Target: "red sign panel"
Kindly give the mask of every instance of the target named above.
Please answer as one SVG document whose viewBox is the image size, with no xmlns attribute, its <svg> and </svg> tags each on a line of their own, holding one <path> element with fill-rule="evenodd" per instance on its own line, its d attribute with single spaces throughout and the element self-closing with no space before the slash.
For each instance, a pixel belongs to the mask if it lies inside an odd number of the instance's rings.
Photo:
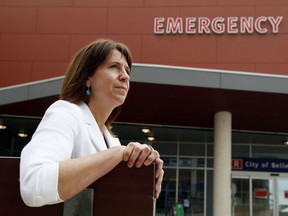
<svg viewBox="0 0 288 216">
<path fill-rule="evenodd" d="M 232 159 L 232 169 L 238 169 L 242 170 L 243 168 L 243 160 L 241 159 Z"/>
<path fill-rule="evenodd" d="M 259 198 L 264 199 L 268 198 L 268 190 L 264 188 L 257 188 L 259 189 L 255 189 L 255 198 Z"/>
</svg>

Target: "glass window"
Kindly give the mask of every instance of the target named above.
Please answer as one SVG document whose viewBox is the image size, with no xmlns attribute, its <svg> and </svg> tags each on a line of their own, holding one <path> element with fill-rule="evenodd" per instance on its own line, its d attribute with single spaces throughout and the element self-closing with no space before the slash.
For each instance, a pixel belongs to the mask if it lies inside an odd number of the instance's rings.
<svg viewBox="0 0 288 216">
<path fill-rule="evenodd" d="M 187 167 L 191 168 L 194 167 L 192 168 L 201 167 L 205 167 L 205 159 L 203 158 L 190 158 L 180 157 L 179 160 L 179 167 Z"/>
<path fill-rule="evenodd" d="M 213 168 L 214 164 L 214 160 L 212 159 L 207 159 L 207 167 L 209 168 Z"/>
<path fill-rule="evenodd" d="M 249 157 L 249 146 L 247 145 L 243 145 L 243 144 L 241 145 L 232 145 L 232 157 L 235 158 L 240 157 L 238 158 L 245 157 Z"/>
<path fill-rule="evenodd" d="M 276 146 L 252 146 L 252 157 L 257 158 L 271 158 L 286 159 L 288 154 L 288 146 L 278 146 L 274 145 Z"/>
<path fill-rule="evenodd" d="M 204 143 L 200 144 L 184 143 L 186 144 L 181 143 L 180 146 L 180 155 L 183 156 L 203 156 L 204 158 L 205 154 L 205 147 Z"/>
<path fill-rule="evenodd" d="M 207 170 L 207 178 L 206 176 L 207 182 L 206 199 L 206 216 L 213 216 L 213 178 L 214 180 L 213 175 L 213 171 L 211 170 Z"/>
<path fill-rule="evenodd" d="M 251 138 L 251 143 L 255 144 L 276 145 L 281 145 L 283 141 L 286 137 L 287 136 L 275 134 L 271 134 L 267 133 L 268 134 L 263 133 L 259 134 L 255 133 L 256 134 L 250 134 Z"/>
<path fill-rule="evenodd" d="M 252 190 L 253 194 L 252 203 L 253 215 L 262 215 L 273 216 L 273 203 L 274 189 L 272 185 L 272 180 L 266 179 L 252 179 Z"/>
<path fill-rule="evenodd" d="M 249 211 L 250 207 L 249 185 L 249 179 L 233 178 L 232 181 L 232 191 L 231 189 L 232 195 L 232 201 L 231 206 L 232 204 L 231 212 L 232 210 L 232 215 L 243 215 L 248 216 L 250 215 Z"/>
<path fill-rule="evenodd" d="M 0 156 L 6 156 L 19 157 L 21 152 L 23 148 L 30 140 L 39 123 L 40 123 L 40 119 L 36 118 L 25 118 L 6 116 L 0 116 L 0 124 L 6 128 L 2 127 L 1 126 L 0 133 Z M 23 134 L 19 134 L 20 131 Z"/>
<path fill-rule="evenodd" d="M 161 159 L 162 159 L 164 163 L 163 166 L 166 167 L 176 167 L 177 165 L 177 157 L 162 156 Z"/>
<path fill-rule="evenodd" d="M 242 132 L 244 133 L 238 132 L 232 132 L 232 143 L 235 144 L 244 144 L 242 143 L 249 144 L 251 141 L 251 133 L 246 133 Z"/>
<path fill-rule="evenodd" d="M 204 171 L 202 170 L 192 170 L 181 169 L 179 172 L 178 196 L 178 203 L 180 203 L 184 206 L 185 215 L 189 216 L 192 215 L 196 215 L 203 216 L 204 214 Z"/>
<path fill-rule="evenodd" d="M 162 184 L 162 189 L 159 197 L 156 202 L 156 213 L 160 215 L 174 215 L 175 200 L 176 194 L 176 169 L 165 169 L 164 171 L 165 173 L 164 178 Z"/>
<path fill-rule="evenodd" d="M 169 143 L 165 142 L 154 142 L 150 145 L 152 145 L 154 149 L 158 151 L 161 155 L 177 155 L 177 143 L 172 143 L 174 142 Z"/>
<path fill-rule="evenodd" d="M 212 143 L 208 143 L 207 146 L 207 156 L 212 157 L 214 156 L 214 144 Z"/>
</svg>

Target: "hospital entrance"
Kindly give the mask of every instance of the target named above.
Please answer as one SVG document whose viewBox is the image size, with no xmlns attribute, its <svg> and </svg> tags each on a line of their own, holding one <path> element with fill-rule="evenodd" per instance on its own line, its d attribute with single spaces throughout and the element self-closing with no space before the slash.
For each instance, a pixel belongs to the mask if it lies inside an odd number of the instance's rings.
<svg viewBox="0 0 288 216">
<path fill-rule="evenodd" d="M 286 161 L 274 163 L 273 160 L 259 160 L 257 161 L 253 160 L 242 162 L 242 169 L 236 172 L 235 166 L 232 172 L 232 182 L 231 186 L 232 198 L 232 216 L 288 216 L 288 172 L 274 172 L 277 171 L 284 171 L 287 167 Z M 255 171 L 251 172 L 248 167 L 245 167 L 244 163 L 249 166 L 250 162 L 259 164 L 251 168 Z M 270 173 L 266 171 L 270 169 Z M 233 161 L 232 166 L 233 168 Z"/>
</svg>

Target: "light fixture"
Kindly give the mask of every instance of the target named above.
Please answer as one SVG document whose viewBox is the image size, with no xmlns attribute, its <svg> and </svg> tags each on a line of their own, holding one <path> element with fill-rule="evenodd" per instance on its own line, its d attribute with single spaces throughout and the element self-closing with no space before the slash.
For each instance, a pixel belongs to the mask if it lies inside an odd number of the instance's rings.
<svg viewBox="0 0 288 216">
<path fill-rule="evenodd" d="M 288 138 L 286 138 L 283 142 L 284 145 L 288 145 Z"/>
<path fill-rule="evenodd" d="M 18 136 L 22 138 L 25 138 L 29 135 L 23 131 L 19 131 Z"/>
<path fill-rule="evenodd" d="M 146 134 L 152 131 L 148 128 L 142 128 L 141 131 Z"/>
<path fill-rule="evenodd" d="M 155 137 L 153 136 L 147 136 L 147 140 L 150 141 L 154 141 L 155 139 Z"/>
<path fill-rule="evenodd" d="M 0 130 L 8 129 L 7 128 L 7 126 L 3 124 L 0 124 Z"/>
</svg>

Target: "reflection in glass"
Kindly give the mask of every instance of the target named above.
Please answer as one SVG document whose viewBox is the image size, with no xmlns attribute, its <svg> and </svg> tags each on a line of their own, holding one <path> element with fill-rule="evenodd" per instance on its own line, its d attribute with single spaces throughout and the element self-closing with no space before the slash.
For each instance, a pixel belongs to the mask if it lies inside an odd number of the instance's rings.
<svg viewBox="0 0 288 216">
<path fill-rule="evenodd" d="M 186 168 L 194 167 L 192 168 L 200 167 L 204 167 L 205 165 L 205 159 L 203 158 L 185 158 L 181 157 L 179 160 L 179 167 L 188 167 Z"/>
<path fill-rule="evenodd" d="M 242 157 L 246 158 L 244 157 L 249 157 L 250 152 L 249 151 L 249 146 L 247 145 L 243 145 L 243 144 L 241 145 L 233 145 L 232 148 L 232 157 Z"/>
<path fill-rule="evenodd" d="M 252 202 L 253 216 L 273 216 L 273 211 L 274 205 L 273 207 L 274 202 L 273 197 L 274 197 L 273 184 L 273 180 L 265 179 L 252 179 Z"/>
<path fill-rule="evenodd" d="M 252 146 L 252 156 L 255 158 L 272 158 L 285 159 L 287 158 L 288 150 L 287 146 L 281 145 L 282 146 L 278 146 L 274 145 L 276 146 Z"/>
<path fill-rule="evenodd" d="M 288 180 L 286 179 L 279 179 L 278 182 L 278 189 L 277 187 L 278 193 L 278 208 L 279 216 L 288 216 Z"/>
<path fill-rule="evenodd" d="M 205 145 L 203 145 L 203 143 L 198 144 L 188 143 L 181 143 L 180 146 L 180 155 L 185 156 L 205 156 Z"/>
<path fill-rule="evenodd" d="M 232 186 L 231 190 L 232 194 L 231 200 L 232 206 L 232 216 L 249 216 L 250 205 L 249 188 L 249 179 L 233 179 L 232 182 Z"/>
<path fill-rule="evenodd" d="M 162 190 L 160 194 L 160 196 L 157 200 L 156 205 L 156 213 L 160 215 L 174 215 L 174 209 L 176 188 L 176 170 L 174 169 L 165 169 L 165 173 L 164 178 L 162 184 Z"/>
<path fill-rule="evenodd" d="M 202 170 L 188 170 L 182 169 L 184 170 L 179 170 L 179 175 L 178 196 L 178 203 L 180 203 L 183 205 L 185 214 L 187 216 L 197 215 L 198 216 L 203 216 L 204 214 L 204 171 Z"/>
<path fill-rule="evenodd" d="M 173 157 L 163 156 L 162 159 L 165 165 L 165 167 L 176 167 L 177 165 L 177 157 Z"/>
</svg>

